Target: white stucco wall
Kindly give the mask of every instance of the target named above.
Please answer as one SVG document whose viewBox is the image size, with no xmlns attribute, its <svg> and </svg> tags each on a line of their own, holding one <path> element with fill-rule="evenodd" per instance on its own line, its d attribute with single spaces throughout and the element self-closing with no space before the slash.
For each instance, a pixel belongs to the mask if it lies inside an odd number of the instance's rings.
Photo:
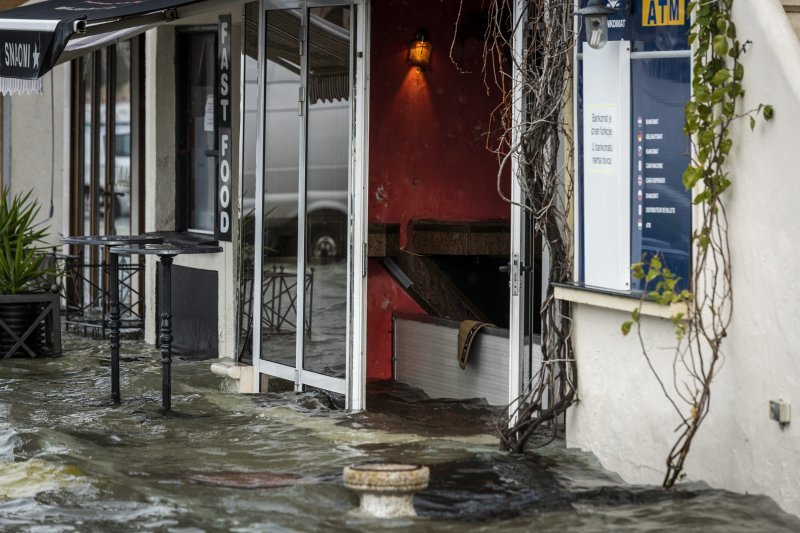
<svg viewBox="0 0 800 533">
<path fill-rule="evenodd" d="M 745 120 L 736 127 L 734 153 L 729 166 L 734 184 L 728 198 L 735 306 L 733 323 L 725 343 L 726 361 L 713 387 L 710 413 L 694 442 L 685 468 L 689 480 L 704 480 L 712 486 L 742 492 L 767 494 L 788 512 L 800 515 L 800 314 L 797 237 L 800 233 L 800 221 L 796 204 L 800 194 L 796 155 L 800 140 L 800 44 L 777 0 L 736 1 L 734 13 L 741 42 L 752 40 L 744 59 L 746 96 L 742 110 L 765 102 L 775 107 L 775 119 L 769 123 L 760 123 L 753 133 Z M 605 467 L 636 483 L 660 483 L 664 477 L 666 456 L 676 437 L 677 415 L 665 399 L 642 354 L 634 334 L 625 339 L 619 331 L 627 313 L 585 305 L 575 305 L 575 346 L 578 363 L 580 401 L 567 415 L 567 444 L 593 452 Z M 648 318 L 643 323 L 655 366 L 671 388 L 674 333 L 670 321 Z M 768 417 L 768 401 L 782 399 L 793 403 L 794 419 L 784 430 Z"/>
<path fill-rule="evenodd" d="M 4 176 L 4 183 L 9 184 L 13 194 L 33 190 L 33 196 L 41 202 L 41 209 L 38 219 L 50 227 L 48 243 L 57 245 L 65 229 L 63 224 L 65 207 L 64 182 L 65 162 L 64 125 L 68 118 L 68 102 L 65 98 L 69 66 L 58 66 L 43 78 L 43 94 L 6 96 L 10 101 L 10 115 L 4 118 L 10 122 L 10 155 L 10 176 Z M 53 216 L 49 217 L 51 192 L 51 175 L 53 195 Z M 51 125 L 54 134 L 51 139 Z"/>
<path fill-rule="evenodd" d="M 146 170 L 145 231 L 171 231 L 175 229 L 175 45 L 175 25 L 164 25 L 146 33 L 146 132 L 145 147 Z M 237 301 L 235 244 L 238 238 L 237 225 L 232 224 L 232 242 L 219 244 L 224 248 L 222 253 L 208 256 L 190 255 L 176 257 L 174 265 L 217 271 L 218 275 L 218 329 L 219 357 L 234 358 L 236 349 L 236 317 Z M 231 97 L 232 103 L 233 161 L 232 176 L 237 177 L 239 170 L 238 152 L 240 63 L 239 59 L 242 24 L 241 6 L 235 5 L 226 10 L 194 18 L 181 20 L 179 25 L 216 25 L 220 14 L 230 14 L 232 19 L 232 74 Z M 155 325 L 156 309 L 156 258 L 148 258 L 146 264 L 146 299 L 145 340 L 150 343 L 156 343 Z M 238 179 L 233 179 L 232 199 L 238 198 Z M 232 220 L 238 220 L 237 201 L 232 201 Z"/>
</svg>

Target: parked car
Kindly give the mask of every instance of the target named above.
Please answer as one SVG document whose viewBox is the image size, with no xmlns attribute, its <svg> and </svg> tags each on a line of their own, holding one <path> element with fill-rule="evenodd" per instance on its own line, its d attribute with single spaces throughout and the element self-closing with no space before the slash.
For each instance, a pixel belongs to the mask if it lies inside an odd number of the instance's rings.
<svg viewBox="0 0 800 533">
<path fill-rule="evenodd" d="M 347 101 L 335 100 L 314 103 L 309 113 L 307 175 L 307 188 L 306 192 L 308 251 L 311 257 L 342 257 L 345 253 L 347 237 L 348 189 L 349 172 L 348 159 L 349 105 Z M 266 130 L 264 211 L 267 215 L 267 244 L 278 254 L 295 255 L 298 222 L 299 130 L 297 85 L 294 76 L 289 70 L 270 61 L 266 70 L 267 79 L 265 120 L 267 125 Z M 257 97 L 256 61 L 249 57 L 246 64 L 243 215 L 255 209 Z"/>
</svg>

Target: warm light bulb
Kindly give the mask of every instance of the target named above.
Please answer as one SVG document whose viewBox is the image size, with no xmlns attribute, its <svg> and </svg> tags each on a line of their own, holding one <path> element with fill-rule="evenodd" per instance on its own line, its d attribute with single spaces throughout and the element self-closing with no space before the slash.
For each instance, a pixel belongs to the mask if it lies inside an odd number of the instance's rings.
<svg viewBox="0 0 800 533">
<path fill-rule="evenodd" d="M 427 36 L 427 31 L 420 29 L 410 44 L 408 53 L 407 60 L 410 65 L 415 66 L 419 69 L 423 69 L 429 66 L 431 58 L 432 46 Z"/>
<path fill-rule="evenodd" d="M 596 29 L 592 31 L 592 33 L 591 38 L 589 43 L 592 48 L 598 48 L 600 44 L 602 37 L 602 31 L 598 29 Z"/>
</svg>

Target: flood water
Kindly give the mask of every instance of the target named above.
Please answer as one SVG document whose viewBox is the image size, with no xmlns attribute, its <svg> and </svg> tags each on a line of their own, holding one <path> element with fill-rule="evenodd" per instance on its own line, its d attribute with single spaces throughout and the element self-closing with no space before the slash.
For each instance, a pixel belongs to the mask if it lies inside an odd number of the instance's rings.
<svg viewBox="0 0 800 533">
<path fill-rule="evenodd" d="M 712 531 L 799 531 L 800 520 L 783 513 L 769 498 L 734 494 L 690 484 L 668 494 L 656 487 L 631 487 L 601 469 L 590 455 L 567 450 L 557 442 L 536 453 L 514 458 L 499 451 L 492 431 L 497 413 L 478 401 L 432 401 L 417 391 L 382 383 L 371 387 L 370 412 L 349 414 L 337 409 L 337 401 L 319 393 L 278 393 L 250 396 L 228 392 L 221 380 L 209 372 L 210 361 L 176 360 L 173 366 L 174 414 L 160 412 L 160 366 L 157 351 L 136 341 L 123 342 L 123 405 L 110 405 L 107 344 L 67 335 L 64 358 L 0 360 L 0 531 L 310 531 L 650 531 L 657 530 Z M 358 499 L 341 485 L 341 470 L 350 463 L 397 461 L 428 464 L 431 471 L 431 485 L 414 498 L 419 518 L 383 521 L 351 515 Z"/>
</svg>

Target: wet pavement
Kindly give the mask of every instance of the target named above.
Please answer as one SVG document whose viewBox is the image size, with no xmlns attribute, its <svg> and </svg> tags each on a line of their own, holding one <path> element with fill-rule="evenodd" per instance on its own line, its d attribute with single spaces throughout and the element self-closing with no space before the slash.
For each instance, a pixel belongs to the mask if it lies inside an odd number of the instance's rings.
<svg viewBox="0 0 800 533">
<path fill-rule="evenodd" d="M 0 531 L 113 531 L 494 531 L 800 531 L 800 519 L 784 513 L 767 497 L 739 495 L 689 483 L 670 493 L 657 487 L 629 486 L 601 468 L 590 455 L 565 449 L 562 441 L 517 458 L 498 451 L 494 430 L 497 412 L 480 401 L 431 400 L 418 391 L 380 382 L 370 387 L 369 412 L 348 414 L 338 408 L 338 399 L 321 393 L 274 393 L 255 396 L 237 395 L 209 371 L 211 362 L 177 358 L 173 367 L 173 414 L 160 411 L 160 359 L 155 350 L 136 341 L 123 341 L 122 406 L 111 405 L 107 343 L 66 335 L 64 358 L 0 360 Z M 431 469 L 431 485 L 414 498 L 419 518 L 384 521 L 351 515 L 358 498 L 343 487 L 340 473 L 345 465 L 373 461 L 424 463 Z"/>
</svg>

